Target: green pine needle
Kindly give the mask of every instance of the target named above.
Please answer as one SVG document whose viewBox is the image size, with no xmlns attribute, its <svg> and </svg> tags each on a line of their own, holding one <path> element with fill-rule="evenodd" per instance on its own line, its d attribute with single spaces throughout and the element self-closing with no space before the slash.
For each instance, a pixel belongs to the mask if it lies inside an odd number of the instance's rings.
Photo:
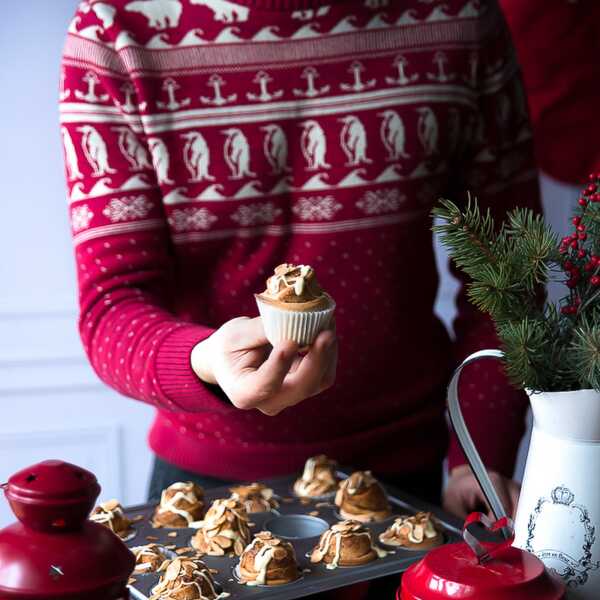
<svg viewBox="0 0 600 600">
<path fill-rule="evenodd" d="M 453 260 L 471 279 L 467 289 L 469 299 L 478 309 L 490 315 L 494 321 L 505 356 L 504 362 L 508 377 L 515 386 L 536 391 L 565 391 L 589 387 L 600 391 L 600 288 L 595 287 L 585 278 L 561 302 L 562 306 L 573 305 L 575 296 L 579 298 L 575 313 L 563 314 L 557 306 L 543 302 L 543 290 L 550 273 L 559 271 L 564 280 L 565 256 L 558 252 L 559 241 L 541 216 L 529 210 L 518 208 L 510 212 L 498 230 L 489 210 L 482 212 L 476 200 L 469 198 L 466 208 L 460 208 L 449 200 L 441 199 L 431 215 L 440 221 L 433 228 Z M 587 253 L 579 260 L 584 261 L 594 252 L 600 255 L 600 203 L 591 203 L 578 211 L 587 235 Z"/>
</svg>

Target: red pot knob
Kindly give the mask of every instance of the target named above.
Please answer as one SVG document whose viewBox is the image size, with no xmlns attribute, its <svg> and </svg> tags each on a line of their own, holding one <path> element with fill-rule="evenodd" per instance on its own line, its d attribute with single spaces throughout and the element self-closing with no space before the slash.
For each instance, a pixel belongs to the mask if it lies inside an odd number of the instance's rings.
<svg viewBox="0 0 600 600">
<path fill-rule="evenodd" d="M 54 531 L 78 529 L 83 526 L 100 492 L 100 487 L 94 475 L 90 472 L 75 465 L 57 460 L 47 460 L 22 470 L 12 475 L 5 486 L 5 494 L 16 517 L 27 527 L 42 531 Z"/>
</svg>

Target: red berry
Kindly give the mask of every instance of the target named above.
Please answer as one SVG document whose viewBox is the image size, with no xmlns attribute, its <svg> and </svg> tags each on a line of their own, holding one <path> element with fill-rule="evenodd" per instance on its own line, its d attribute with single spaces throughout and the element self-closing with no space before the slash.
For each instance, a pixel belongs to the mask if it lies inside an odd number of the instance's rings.
<svg viewBox="0 0 600 600">
<path fill-rule="evenodd" d="M 586 228 L 585 225 L 581 224 L 580 223 L 577 227 L 577 231 L 581 232 L 585 231 Z"/>
<path fill-rule="evenodd" d="M 561 313 L 564 314 L 570 314 L 571 310 L 570 312 L 571 307 L 569 306 L 564 306 L 562 307 L 561 308 Z"/>
<path fill-rule="evenodd" d="M 593 286 L 600 286 L 600 276 L 594 275 L 596 276 L 591 277 L 590 281 Z"/>
<path fill-rule="evenodd" d="M 574 226 L 578 226 L 581 222 L 581 217 L 579 216 L 575 216 L 574 218 L 573 216 L 572 222 Z"/>
<path fill-rule="evenodd" d="M 589 181 L 591 182 L 595 181 L 596 177 L 597 176 L 593 173 L 590 173 L 588 176 Z"/>
<path fill-rule="evenodd" d="M 578 203 L 579 205 L 583 207 L 587 206 L 587 201 L 586 199 L 582 197 L 583 198 L 579 198 Z"/>
<path fill-rule="evenodd" d="M 578 245 L 577 240 L 574 240 L 569 244 L 571 248 L 576 249 L 578 248 Z"/>
<path fill-rule="evenodd" d="M 577 285 L 577 280 L 572 278 L 566 281 L 566 286 L 572 289 L 573 288 Z"/>
<path fill-rule="evenodd" d="M 592 201 L 595 202 L 600 202 L 600 193 L 594 193 L 592 196 Z"/>
<path fill-rule="evenodd" d="M 574 265 L 573 264 L 570 260 L 566 260 L 564 264 L 564 269 L 568 271 L 572 269 L 573 269 Z"/>
<path fill-rule="evenodd" d="M 593 262 L 594 261 L 590 261 L 585 264 L 584 269 L 587 272 L 594 270 L 595 266 Z"/>
<path fill-rule="evenodd" d="M 586 188 L 586 192 L 589 194 L 594 193 L 596 190 L 596 186 L 593 184 L 589 184 Z"/>
<path fill-rule="evenodd" d="M 587 233 L 579 233 L 578 236 L 579 240 L 586 240 L 587 238 Z"/>
<path fill-rule="evenodd" d="M 586 255 L 586 250 L 584 249 L 580 249 L 577 255 L 580 259 L 585 257 Z"/>
</svg>

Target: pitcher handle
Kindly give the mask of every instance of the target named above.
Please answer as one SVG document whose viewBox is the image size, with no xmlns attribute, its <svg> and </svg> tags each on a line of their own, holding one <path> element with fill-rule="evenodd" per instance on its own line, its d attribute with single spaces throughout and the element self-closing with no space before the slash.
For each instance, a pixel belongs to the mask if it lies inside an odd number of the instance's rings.
<svg viewBox="0 0 600 600">
<path fill-rule="evenodd" d="M 474 444 L 465 422 L 460 406 L 458 394 L 458 385 L 463 368 L 472 363 L 483 358 L 492 358 L 501 359 L 504 353 L 499 350 L 485 349 L 474 353 L 467 357 L 455 371 L 449 385 L 447 402 L 450 420 L 469 464 L 496 519 L 499 520 L 508 518 L 500 500 Z M 506 537 L 507 532 L 504 531 Z"/>
</svg>

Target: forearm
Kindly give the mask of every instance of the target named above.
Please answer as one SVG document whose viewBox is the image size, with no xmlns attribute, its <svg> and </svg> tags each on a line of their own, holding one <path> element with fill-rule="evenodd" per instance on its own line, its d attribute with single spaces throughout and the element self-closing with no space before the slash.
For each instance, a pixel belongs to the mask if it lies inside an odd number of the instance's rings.
<svg viewBox="0 0 600 600">
<path fill-rule="evenodd" d="M 201 381 L 192 368 L 191 357 L 194 347 L 213 332 L 210 328 L 181 321 L 140 294 L 134 292 L 136 299 L 122 297 L 110 303 L 116 310 L 98 311 L 95 306 L 81 314 L 80 331 L 90 362 L 101 379 L 106 383 L 124 395 L 173 411 L 228 410 L 227 404 L 218 399 L 210 388 Z M 128 296 L 133 290 L 127 290 Z"/>
</svg>

